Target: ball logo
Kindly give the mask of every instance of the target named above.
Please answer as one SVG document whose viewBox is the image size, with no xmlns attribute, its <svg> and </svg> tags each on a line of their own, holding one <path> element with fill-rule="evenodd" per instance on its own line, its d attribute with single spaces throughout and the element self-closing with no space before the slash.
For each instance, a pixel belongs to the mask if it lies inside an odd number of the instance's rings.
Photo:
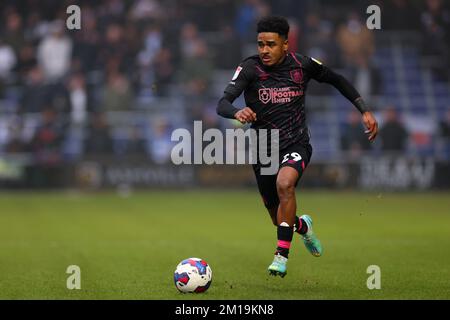
<svg viewBox="0 0 450 320">
<path fill-rule="evenodd" d="M 269 89 L 259 89 L 259 98 L 262 103 L 267 104 L 271 99 L 271 90 Z"/>
</svg>

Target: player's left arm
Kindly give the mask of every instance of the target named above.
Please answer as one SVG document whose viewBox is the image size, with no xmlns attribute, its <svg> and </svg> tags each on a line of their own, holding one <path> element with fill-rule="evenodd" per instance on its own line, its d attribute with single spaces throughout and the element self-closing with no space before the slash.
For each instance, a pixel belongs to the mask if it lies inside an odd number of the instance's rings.
<svg viewBox="0 0 450 320">
<path fill-rule="evenodd" d="M 311 74 L 311 77 L 319 82 L 323 82 L 331 84 L 357 108 L 362 115 L 362 120 L 367 130 L 364 132 L 368 134 L 368 140 L 373 141 L 377 135 L 378 131 L 378 124 L 376 119 L 373 114 L 369 109 L 365 102 L 356 89 L 346 78 L 323 65 L 320 61 L 310 58 L 305 66 Z"/>
</svg>

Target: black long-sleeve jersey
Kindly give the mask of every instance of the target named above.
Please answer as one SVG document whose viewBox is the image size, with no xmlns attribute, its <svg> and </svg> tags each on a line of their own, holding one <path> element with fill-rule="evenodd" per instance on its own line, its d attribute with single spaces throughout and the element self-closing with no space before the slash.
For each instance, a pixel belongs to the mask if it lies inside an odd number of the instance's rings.
<svg viewBox="0 0 450 320">
<path fill-rule="evenodd" d="M 250 56 L 242 61 L 224 92 L 224 96 L 220 99 L 217 109 L 218 114 L 227 118 L 233 118 L 238 109 L 231 104 L 243 91 L 246 105 L 256 113 L 257 120 L 250 126 L 255 129 L 279 129 L 279 149 L 282 150 L 296 143 L 309 143 L 310 138 L 305 115 L 305 95 L 310 78 L 322 82 L 331 83 L 363 113 L 363 105 L 357 101 L 362 100 L 356 90 L 345 78 L 331 70 L 315 59 L 295 53 L 289 53 L 280 64 L 268 67 L 263 64 L 258 55 Z"/>
</svg>

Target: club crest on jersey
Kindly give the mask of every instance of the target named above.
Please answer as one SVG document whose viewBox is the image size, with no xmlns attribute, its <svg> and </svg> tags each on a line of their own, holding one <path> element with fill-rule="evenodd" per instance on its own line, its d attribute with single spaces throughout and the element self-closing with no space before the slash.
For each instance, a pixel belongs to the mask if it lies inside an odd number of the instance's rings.
<svg viewBox="0 0 450 320">
<path fill-rule="evenodd" d="M 262 103 L 267 104 L 271 99 L 272 98 L 271 93 L 271 89 L 259 89 L 259 98 Z"/>
<path fill-rule="evenodd" d="M 291 71 L 290 70 L 290 75 L 293 82 L 299 84 L 301 83 L 303 76 L 302 71 L 300 69 L 296 69 Z"/>
</svg>

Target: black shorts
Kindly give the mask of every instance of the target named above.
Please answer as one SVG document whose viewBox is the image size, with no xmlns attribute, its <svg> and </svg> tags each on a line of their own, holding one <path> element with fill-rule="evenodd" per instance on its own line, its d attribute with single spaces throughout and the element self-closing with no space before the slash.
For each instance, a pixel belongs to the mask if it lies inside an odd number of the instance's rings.
<svg viewBox="0 0 450 320">
<path fill-rule="evenodd" d="M 312 154 L 312 146 L 309 144 L 295 144 L 284 149 L 279 152 L 279 167 L 278 171 L 283 167 L 288 166 L 296 169 L 299 174 L 298 180 L 295 182 L 297 187 L 298 182 L 310 161 Z M 279 206 L 279 201 L 276 184 L 277 174 L 271 175 L 261 175 L 261 166 L 258 164 L 252 166 L 256 177 L 258 188 L 265 206 L 269 209 Z"/>
</svg>

